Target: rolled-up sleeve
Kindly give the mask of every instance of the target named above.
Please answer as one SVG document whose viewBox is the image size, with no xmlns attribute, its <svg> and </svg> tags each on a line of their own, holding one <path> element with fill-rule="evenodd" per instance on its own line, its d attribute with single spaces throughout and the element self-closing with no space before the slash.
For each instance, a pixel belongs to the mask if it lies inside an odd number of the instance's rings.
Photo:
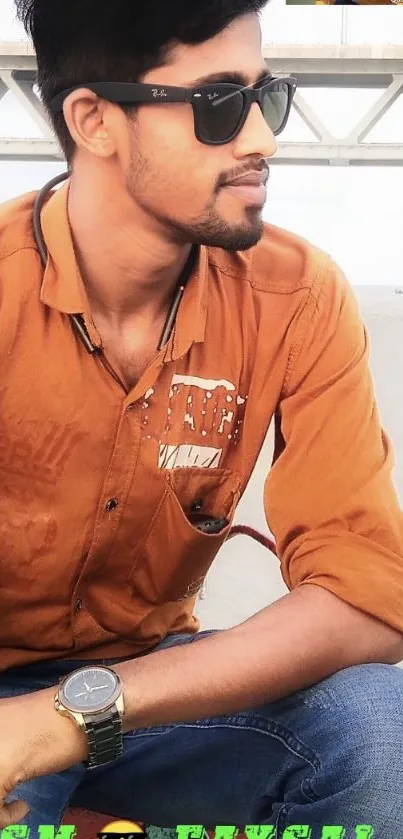
<svg viewBox="0 0 403 839">
<path fill-rule="evenodd" d="M 315 584 L 328 590 L 346 602 L 403 632 L 403 515 L 393 480 L 394 455 L 391 440 L 381 425 L 369 363 L 369 336 L 352 289 L 341 270 L 324 254 L 304 308 L 293 325 L 294 333 L 288 375 L 279 407 L 282 449 L 266 479 L 264 497 L 267 520 L 276 541 L 283 579 L 290 590 L 305 584 Z M 389 375 L 393 377 L 393 359 L 390 359 Z M 395 382 L 395 388 L 401 388 L 403 401 L 403 383 Z"/>
</svg>

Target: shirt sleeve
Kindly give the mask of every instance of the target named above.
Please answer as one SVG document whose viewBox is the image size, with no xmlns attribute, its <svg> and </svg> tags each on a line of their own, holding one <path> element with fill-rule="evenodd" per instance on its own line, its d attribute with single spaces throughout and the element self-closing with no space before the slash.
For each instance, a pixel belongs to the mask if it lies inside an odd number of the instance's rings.
<svg viewBox="0 0 403 839">
<path fill-rule="evenodd" d="M 321 586 L 366 613 L 403 632 L 403 516 L 392 477 L 394 455 L 391 442 L 380 421 L 369 364 L 369 334 L 361 317 L 356 297 L 340 269 L 325 254 L 304 308 L 293 327 L 295 331 L 288 376 L 279 406 L 279 415 L 284 445 L 265 482 L 264 498 L 267 521 L 276 541 L 283 579 L 290 590 L 307 583 Z"/>
</svg>

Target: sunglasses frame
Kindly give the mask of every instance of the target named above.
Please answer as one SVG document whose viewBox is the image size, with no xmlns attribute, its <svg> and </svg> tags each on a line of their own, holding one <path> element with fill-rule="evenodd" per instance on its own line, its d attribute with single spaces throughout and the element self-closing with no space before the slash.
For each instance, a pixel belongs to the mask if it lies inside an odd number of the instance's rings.
<svg viewBox="0 0 403 839">
<path fill-rule="evenodd" d="M 232 141 L 242 129 L 247 119 L 251 106 L 254 102 L 258 103 L 264 116 L 263 104 L 264 95 L 280 83 L 285 84 L 288 90 L 288 98 L 286 112 L 280 127 L 273 133 L 277 136 L 284 128 L 288 120 L 293 99 L 297 86 L 297 80 L 293 77 L 277 77 L 269 75 L 252 88 L 223 82 L 191 88 L 171 86 L 158 86 L 153 84 L 122 82 L 92 82 L 78 85 L 60 92 L 51 100 L 50 109 L 56 113 L 63 110 L 64 101 L 73 92 L 78 89 L 89 89 L 103 99 L 122 105 L 169 103 L 187 103 L 192 106 L 194 117 L 194 127 L 196 138 L 205 145 L 223 145 Z M 232 134 L 223 140 L 206 140 L 200 133 L 197 118 L 201 108 L 205 103 L 206 99 L 214 106 L 240 92 L 243 98 L 243 107 L 239 122 Z"/>
</svg>

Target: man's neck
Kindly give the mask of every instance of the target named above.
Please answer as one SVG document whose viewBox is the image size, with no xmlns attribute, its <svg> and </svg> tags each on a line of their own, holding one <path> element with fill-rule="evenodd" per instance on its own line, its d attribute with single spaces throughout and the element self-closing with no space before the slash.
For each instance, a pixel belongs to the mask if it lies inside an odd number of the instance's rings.
<svg viewBox="0 0 403 839">
<path fill-rule="evenodd" d="M 169 242 L 164 237 L 157 221 L 153 230 L 151 220 L 129 198 L 116 200 L 116 190 L 85 183 L 76 181 L 73 174 L 70 185 L 68 207 L 69 220 L 78 264 L 92 312 L 117 329 L 129 321 L 139 317 L 148 321 L 151 327 L 168 309 L 176 286 L 190 253 L 191 245 L 182 247 Z"/>
</svg>

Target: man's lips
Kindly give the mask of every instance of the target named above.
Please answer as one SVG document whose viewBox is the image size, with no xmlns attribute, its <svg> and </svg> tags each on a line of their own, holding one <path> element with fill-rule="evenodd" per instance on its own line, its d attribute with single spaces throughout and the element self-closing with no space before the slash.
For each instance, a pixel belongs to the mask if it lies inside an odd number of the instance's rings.
<svg viewBox="0 0 403 839">
<path fill-rule="evenodd" d="M 270 173 L 266 172 L 250 172 L 231 181 L 224 184 L 225 188 L 238 198 L 242 198 L 250 204 L 262 206 L 265 203 L 267 195 L 266 185 Z"/>
<path fill-rule="evenodd" d="M 263 172 L 249 172 L 232 180 L 225 183 L 225 186 L 265 186 L 267 182 L 269 175 L 268 170 Z"/>
</svg>

